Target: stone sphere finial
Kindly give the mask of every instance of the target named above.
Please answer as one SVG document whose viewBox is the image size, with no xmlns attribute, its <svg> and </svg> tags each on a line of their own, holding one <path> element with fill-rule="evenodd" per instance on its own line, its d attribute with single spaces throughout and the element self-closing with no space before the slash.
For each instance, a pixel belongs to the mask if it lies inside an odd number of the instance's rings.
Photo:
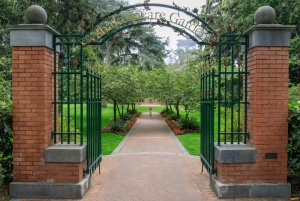
<svg viewBox="0 0 300 201">
<path fill-rule="evenodd" d="M 26 18 L 30 24 L 45 24 L 47 20 L 47 14 L 45 10 L 40 6 L 36 5 L 31 5 L 26 11 Z"/>
<path fill-rule="evenodd" d="M 258 24 L 272 24 L 274 21 L 276 17 L 276 13 L 274 9 L 272 7 L 268 6 L 262 6 L 255 12 L 254 19 L 257 25 Z"/>
</svg>

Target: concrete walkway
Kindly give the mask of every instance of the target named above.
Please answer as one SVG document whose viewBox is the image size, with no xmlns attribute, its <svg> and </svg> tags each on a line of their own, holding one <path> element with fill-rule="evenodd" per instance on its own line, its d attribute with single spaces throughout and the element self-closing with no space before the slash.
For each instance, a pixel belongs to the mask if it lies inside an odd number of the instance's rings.
<svg viewBox="0 0 300 201">
<path fill-rule="evenodd" d="M 153 113 L 153 118 L 149 118 L 147 114 L 142 115 L 128 134 L 122 143 L 117 148 L 112 155 L 104 156 L 101 165 L 101 174 L 96 170 L 93 176 L 93 184 L 90 190 L 82 200 L 87 201 L 214 201 L 218 199 L 209 187 L 209 175 L 205 170 L 201 173 L 201 165 L 200 158 L 195 156 L 190 156 L 182 146 L 163 120 L 158 113 Z M 222 200 L 251 201 L 271 201 L 288 200 L 277 198 L 258 198 L 254 199 L 248 198 L 244 199 L 224 199 Z"/>
</svg>

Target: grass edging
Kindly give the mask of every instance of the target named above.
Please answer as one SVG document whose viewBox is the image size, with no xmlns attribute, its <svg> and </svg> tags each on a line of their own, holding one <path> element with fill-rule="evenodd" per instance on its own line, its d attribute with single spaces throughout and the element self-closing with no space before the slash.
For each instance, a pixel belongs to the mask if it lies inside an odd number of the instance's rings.
<svg viewBox="0 0 300 201">
<path fill-rule="evenodd" d="M 184 147 L 189 153 L 190 155 L 199 156 L 200 156 L 200 134 L 198 133 L 187 133 L 183 135 L 178 135 L 176 136 L 180 142 L 181 142 Z"/>
</svg>

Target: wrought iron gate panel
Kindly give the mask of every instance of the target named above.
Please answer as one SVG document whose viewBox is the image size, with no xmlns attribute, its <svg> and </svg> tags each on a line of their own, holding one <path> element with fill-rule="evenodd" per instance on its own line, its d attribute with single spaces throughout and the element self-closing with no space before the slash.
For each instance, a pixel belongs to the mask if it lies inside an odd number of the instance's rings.
<svg viewBox="0 0 300 201">
<path fill-rule="evenodd" d="M 56 52 L 60 53 L 54 56 L 54 69 L 53 73 L 54 77 L 54 128 L 53 133 L 54 143 L 62 143 L 84 145 L 86 142 L 87 150 L 87 166 L 86 173 L 92 173 L 100 164 L 102 156 L 101 137 L 101 78 L 100 73 L 92 72 L 84 65 L 83 53 L 84 49 L 79 35 L 66 34 L 64 35 L 58 35 L 54 36 L 54 41 L 53 46 Z"/>
<path fill-rule="evenodd" d="M 62 39 L 58 37 L 54 37 L 54 47 L 56 51 L 60 51 L 59 55 L 54 54 L 54 69 L 53 73 L 54 77 L 54 102 L 53 100 L 54 108 L 54 131 L 52 132 L 54 140 L 54 143 L 60 142 L 69 144 L 71 143 L 83 145 L 84 131 L 84 122 L 83 118 L 84 112 L 84 99 L 83 92 L 81 89 L 84 84 L 84 73 L 83 62 L 78 60 L 76 62 L 71 59 L 71 50 L 72 46 L 70 42 L 70 38 Z M 82 54 L 82 47 L 79 47 Z M 65 40 L 65 44 L 61 42 Z"/>
<path fill-rule="evenodd" d="M 215 71 L 213 68 L 213 70 L 206 73 L 202 75 L 201 80 L 201 147 L 201 154 L 200 156 L 202 164 L 207 169 L 210 174 L 214 174 L 214 118 L 214 110 L 215 89 Z"/>
<path fill-rule="evenodd" d="M 224 144 L 245 143 L 249 135 L 247 128 L 247 112 L 248 108 L 247 93 L 247 84 L 248 70 L 247 65 L 248 39 L 247 35 L 233 34 L 225 34 L 221 36 L 218 44 L 218 67 L 217 74 L 218 78 L 217 93 L 217 116 L 218 114 L 217 139 L 218 145 Z M 238 53 L 243 52 L 242 55 Z"/>
<path fill-rule="evenodd" d="M 93 172 L 100 164 L 102 158 L 101 133 L 101 105 L 101 76 L 94 73 L 87 69 L 86 72 L 86 76 L 87 82 L 86 86 L 87 100 L 86 104 L 87 110 L 87 165 L 88 165 L 87 169 L 87 173 Z"/>
<path fill-rule="evenodd" d="M 200 157 L 203 165 L 211 175 L 215 172 L 214 167 L 214 146 L 216 145 L 220 146 L 223 144 L 236 144 L 245 143 L 249 135 L 247 128 L 247 105 L 249 104 L 247 100 L 247 79 L 248 73 L 247 64 L 248 40 L 247 36 L 233 33 L 231 34 L 225 34 L 221 36 L 218 42 L 212 43 L 217 46 L 218 56 L 218 64 L 217 68 L 203 74 L 201 78 L 201 155 Z M 239 54 L 239 52 L 243 52 L 243 54 Z"/>
</svg>

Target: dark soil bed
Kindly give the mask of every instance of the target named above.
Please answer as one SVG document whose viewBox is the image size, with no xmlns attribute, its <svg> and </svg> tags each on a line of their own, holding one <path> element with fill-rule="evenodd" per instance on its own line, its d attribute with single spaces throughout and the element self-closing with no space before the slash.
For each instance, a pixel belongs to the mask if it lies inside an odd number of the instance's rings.
<svg viewBox="0 0 300 201">
<path fill-rule="evenodd" d="M 4 185 L 0 186 L 0 200 L 9 200 L 8 196 L 8 192 L 9 184 L 8 183 L 6 184 L 2 184 Z"/>
<path fill-rule="evenodd" d="M 300 193 L 300 184 L 296 185 L 292 185 L 291 188 L 292 186 L 292 195 L 298 195 L 299 197 Z"/>
</svg>

